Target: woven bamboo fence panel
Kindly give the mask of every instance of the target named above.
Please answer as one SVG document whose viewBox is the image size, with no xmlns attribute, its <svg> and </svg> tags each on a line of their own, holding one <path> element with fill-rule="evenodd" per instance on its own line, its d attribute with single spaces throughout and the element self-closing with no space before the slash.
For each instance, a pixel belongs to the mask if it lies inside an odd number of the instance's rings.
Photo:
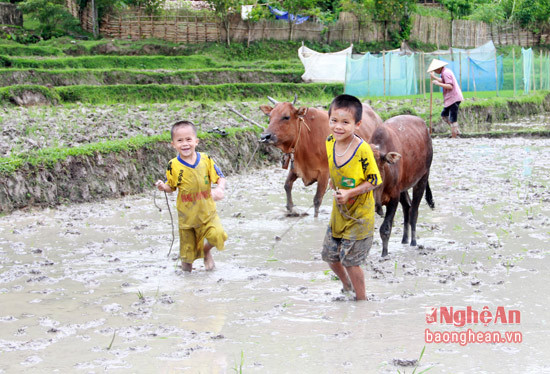
<svg viewBox="0 0 550 374">
<path fill-rule="evenodd" d="M 226 31 L 219 19 L 213 16 L 187 16 L 173 15 L 151 16 L 139 10 L 131 10 L 123 12 L 108 14 L 101 19 L 99 31 L 104 37 L 136 40 L 150 38 L 157 38 L 179 43 L 224 42 L 227 38 Z M 438 47 L 450 47 L 452 34 L 452 46 L 460 48 L 477 47 L 491 40 L 497 45 L 520 45 L 525 47 L 550 42 L 550 35 L 536 35 L 515 25 L 491 26 L 481 22 L 466 20 L 448 20 L 432 17 L 414 15 L 410 40 L 425 43 L 434 44 Z M 328 27 L 316 22 L 308 21 L 292 27 L 292 40 L 302 40 L 330 42 L 339 41 L 352 43 L 362 41 L 380 42 L 385 40 L 385 33 L 381 24 L 369 21 L 359 24 L 355 16 L 349 13 L 341 13 L 338 21 Z M 230 41 L 253 41 L 269 39 L 282 40 L 290 40 L 290 26 L 288 22 L 272 20 L 262 20 L 258 22 L 248 22 L 235 15 L 230 18 L 229 31 Z M 91 9 L 87 6 L 80 16 L 82 27 L 90 33 L 93 29 Z M 80 17 L 75 0 L 67 0 L 67 8 L 76 17 Z"/>
</svg>

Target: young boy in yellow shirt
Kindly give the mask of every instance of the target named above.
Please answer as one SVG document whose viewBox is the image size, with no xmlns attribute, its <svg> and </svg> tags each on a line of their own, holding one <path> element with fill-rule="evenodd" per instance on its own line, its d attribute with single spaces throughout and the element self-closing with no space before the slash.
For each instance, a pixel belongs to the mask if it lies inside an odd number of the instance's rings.
<svg viewBox="0 0 550 374">
<path fill-rule="evenodd" d="M 361 126 L 362 114 L 362 104 L 356 97 L 348 95 L 340 95 L 333 100 L 329 109 L 329 126 L 332 134 L 327 138 L 326 145 L 330 175 L 330 187 L 335 189 L 333 207 L 329 226 L 323 244 L 322 257 L 342 282 L 344 292 L 355 290 L 356 300 L 366 300 L 364 272 L 361 266 L 365 263 L 372 244 L 374 230 L 374 217 L 375 205 L 372 190 L 381 184 L 382 180 L 370 145 L 354 133 Z"/>
<path fill-rule="evenodd" d="M 214 162 L 206 153 L 198 152 L 195 149 L 199 142 L 196 128 L 191 121 L 181 121 L 174 124 L 171 129 L 172 145 L 178 152 L 178 156 L 170 161 L 166 173 L 167 179 L 166 183 L 159 180 L 155 184 L 160 191 L 172 192 L 178 189 L 177 203 L 180 243 L 180 255 L 183 270 L 191 273 L 193 260 L 204 257 L 204 266 L 207 271 L 213 270 L 215 264 L 210 250 L 215 247 L 220 251 L 224 249 L 224 243 L 227 237 L 216 211 L 215 201 L 223 199 L 226 180 L 222 172 Z M 216 188 L 211 188 L 212 183 L 218 184 Z"/>
</svg>

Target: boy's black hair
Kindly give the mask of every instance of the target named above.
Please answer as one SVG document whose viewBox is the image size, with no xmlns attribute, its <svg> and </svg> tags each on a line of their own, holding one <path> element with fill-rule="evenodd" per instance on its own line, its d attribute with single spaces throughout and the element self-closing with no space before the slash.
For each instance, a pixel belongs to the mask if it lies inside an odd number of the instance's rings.
<svg viewBox="0 0 550 374">
<path fill-rule="evenodd" d="M 191 127 L 196 137 L 197 133 L 197 131 L 196 127 L 193 123 L 193 122 L 186 120 L 181 120 L 183 121 L 179 121 L 173 124 L 171 130 L 171 137 L 173 140 L 175 131 L 181 127 L 183 127 L 187 126 Z"/>
<path fill-rule="evenodd" d="M 330 116 L 333 109 L 347 109 L 354 114 L 354 118 L 356 123 L 362 120 L 362 115 L 363 109 L 362 104 L 359 99 L 351 95 L 343 94 L 334 98 L 329 108 L 328 114 Z"/>
</svg>

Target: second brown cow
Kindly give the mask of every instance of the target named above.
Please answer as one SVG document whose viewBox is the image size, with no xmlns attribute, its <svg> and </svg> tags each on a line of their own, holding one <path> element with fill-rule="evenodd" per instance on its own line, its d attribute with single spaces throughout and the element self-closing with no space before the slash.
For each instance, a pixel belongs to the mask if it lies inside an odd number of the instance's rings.
<svg viewBox="0 0 550 374">
<path fill-rule="evenodd" d="M 289 172 L 284 185 L 287 199 L 287 209 L 290 214 L 296 214 L 292 198 L 292 187 L 297 178 L 301 178 L 307 187 L 317 181 L 317 188 L 314 198 L 315 217 L 317 217 L 322 200 L 327 188 L 329 177 L 328 163 L 325 142 L 330 133 L 328 116 L 328 112 L 321 109 L 309 107 L 295 107 L 296 97 L 293 103 L 287 102 L 279 102 L 267 97 L 275 106 L 263 105 L 259 106 L 262 112 L 270 117 L 269 125 L 265 132 L 261 134 L 261 141 L 273 145 L 282 150 L 290 164 Z M 368 104 L 363 104 L 363 110 L 362 123 L 357 134 L 366 141 L 370 139 L 376 127 L 382 123 L 381 119 Z"/>
</svg>

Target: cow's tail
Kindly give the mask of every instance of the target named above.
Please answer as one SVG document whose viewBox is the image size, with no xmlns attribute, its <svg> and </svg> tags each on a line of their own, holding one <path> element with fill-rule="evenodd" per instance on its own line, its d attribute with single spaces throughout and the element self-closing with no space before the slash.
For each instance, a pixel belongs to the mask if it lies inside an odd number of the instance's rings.
<svg viewBox="0 0 550 374">
<path fill-rule="evenodd" d="M 426 185 L 425 196 L 426 200 L 430 208 L 433 209 L 435 208 L 435 204 L 433 198 L 433 197 L 429 184 L 429 182 L 428 181 Z"/>
</svg>

